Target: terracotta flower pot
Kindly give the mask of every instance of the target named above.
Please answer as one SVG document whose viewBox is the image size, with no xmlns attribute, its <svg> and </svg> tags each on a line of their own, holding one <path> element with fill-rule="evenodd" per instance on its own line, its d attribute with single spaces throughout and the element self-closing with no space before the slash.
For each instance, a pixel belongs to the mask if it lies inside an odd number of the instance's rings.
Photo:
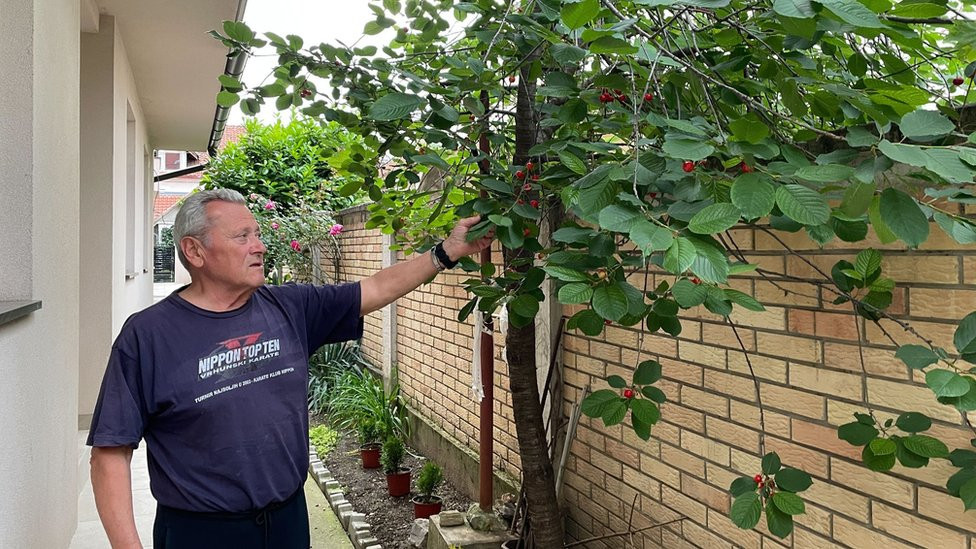
<svg viewBox="0 0 976 549">
<path fill-rule="evenodd" d="M 430 501 L 426 500 L 424 496 L 419 495 L 412 498 L 414 510 L 415 519 L 428 518 L 433 515 L 440 513 L 442 508 L 442 498 L 438 496 L 431 496 Z"/>
<path fill-rule="evenodd" d="M 390 496 L 397 497 L 408 495 L 410 491 L 410 478 L 411 470 L 406 468 L 401 468 L 396 473 L 386 474 L 388 487 Z"/>
<path fill-rule="evenodd" d="M 380 445 L 377 443 L 369 443 L 360 446 L 360 451 L 362 463 L 362 467 L 365 469 L 374 469 L 380 467 Z"/>
</svg>

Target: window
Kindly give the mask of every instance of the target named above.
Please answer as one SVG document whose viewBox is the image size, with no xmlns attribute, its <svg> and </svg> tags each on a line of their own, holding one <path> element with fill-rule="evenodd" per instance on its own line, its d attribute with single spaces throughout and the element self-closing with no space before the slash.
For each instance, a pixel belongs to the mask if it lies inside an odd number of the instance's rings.
<svg viewBox="0 0 976 549">
<path fill-rule="evenodd" d="M 181 168 L 181 158 L 182 154 L 178 152 L 165 152 L 164 155 L 164 170 L 169 171 L 176 170 Z"/>
</svg>

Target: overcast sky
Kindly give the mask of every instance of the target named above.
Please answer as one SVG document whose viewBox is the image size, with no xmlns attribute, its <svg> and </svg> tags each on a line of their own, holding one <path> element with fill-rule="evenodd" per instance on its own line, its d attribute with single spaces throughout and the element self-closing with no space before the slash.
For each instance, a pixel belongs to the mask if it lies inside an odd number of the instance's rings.
<svg viewBox="0 0 976 549">
<path fill-rule="evenodd" d="M 392 39 L 392 30 L 376 36 L 364 36 L 362 32 L 366 23 L 375 18 L 366 0 L 248 0 L 243 20 L 256 33 L 273 32 L 281 36 L 294 34 L 302 37 L 306 46 L 325 42 L 336 45 L 339 40 L 349 46 L 358 41 L 359 46 L 372 44 L 379 46 Z M 254 57 L 248 60 L 243 77 L 244 83 L 249 86 L 258 85 L 274 69 L 276 56 Z M 262 121 L 271 121 L 276 112 L 272 102 L 257 115 Z M 229 124 L 242 124 L 243 116 L 239 107 L 234 106 L 229 120 Z M 319 91 L 328 91 L 319 83 Z M 262 53 L 273 53 L 273 49 L 268 49 Z"/>
</svg>

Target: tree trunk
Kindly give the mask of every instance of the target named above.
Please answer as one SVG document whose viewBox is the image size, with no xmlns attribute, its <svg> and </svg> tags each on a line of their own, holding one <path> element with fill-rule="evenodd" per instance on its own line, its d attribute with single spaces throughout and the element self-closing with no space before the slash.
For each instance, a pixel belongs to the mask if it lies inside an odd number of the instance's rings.
<svg viewBox="0 0 976 549">
<path fill-rule="evenodd" d="M 522 480 L 535 547 L 550 549 L 563 546 L 563 522 L 555 491 L 555 477 L 548 449 L 536 373 L 535 342 L 535 325 L 531 323 L 524 327 L 509 326 L 506 335 L 507 358 L 513 409 L 522 468 Z M 536 143 L 538 127 L 537 113 L 534 112 L 532 99 L 535 94 L 535 84 L 529 76 L 527 69 L 523 68 L 518 88 L 516 110 L 516 135 L 514 163 L 522 166 L 528 159 L 528 152 Z M 504 261 L 509 266 L 515 258 L 532 256 L 524 250 L 506 250 Z M 527 59 L 522 67 L 530 67 L 532 59 Z M 526 264 L 518 270 L 529 269 Z"/>
</svg>

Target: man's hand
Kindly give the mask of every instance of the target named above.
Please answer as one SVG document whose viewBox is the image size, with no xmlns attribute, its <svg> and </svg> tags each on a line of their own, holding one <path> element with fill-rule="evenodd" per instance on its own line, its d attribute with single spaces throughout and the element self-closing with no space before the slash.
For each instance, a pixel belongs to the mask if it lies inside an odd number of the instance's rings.
<svg viewBox="0 0 976 549">
<path fill-rule="evenodd" d="M 462 257 L 468 256 L 479 252 L 490 246 L 494 238 L 494 229 L 481 238 L 470 242 L 466 241 L 466 236 L 471 227 L 475 225 L 481 221 L 481 217 L 477 215 L 470 217 L 461 219 L 451 232 L 449 236 L 443 243 L 444 250 L 452 261 L 456 261 Z"/>
</svg>

